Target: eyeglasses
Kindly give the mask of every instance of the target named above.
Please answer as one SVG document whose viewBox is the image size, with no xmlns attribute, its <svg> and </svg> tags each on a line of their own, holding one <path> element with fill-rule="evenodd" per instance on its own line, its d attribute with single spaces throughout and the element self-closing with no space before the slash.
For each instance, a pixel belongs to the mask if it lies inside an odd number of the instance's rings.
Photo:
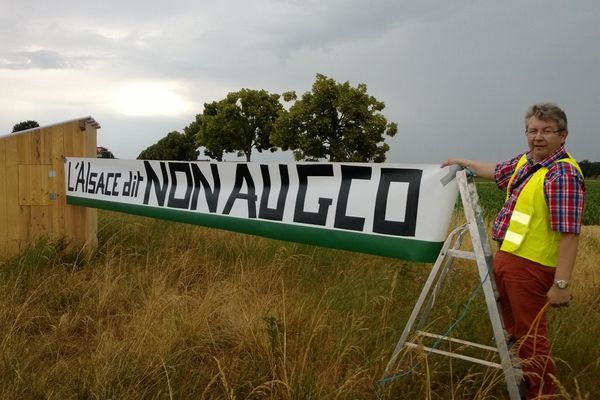
<svg viewBox="0 0 600 400">
<path fill-rule="evenodd" d="M 524 133 L 529 137 L 534 137 L 538 135 L 539 134 L 544 137 L 550 137 L 548 136 L 564 131 L 561 129 L 556 130 L 548 129 L 540 130 L 534 129 L 530 129 L 532 130 L 528 130 Z"/>
</svg>

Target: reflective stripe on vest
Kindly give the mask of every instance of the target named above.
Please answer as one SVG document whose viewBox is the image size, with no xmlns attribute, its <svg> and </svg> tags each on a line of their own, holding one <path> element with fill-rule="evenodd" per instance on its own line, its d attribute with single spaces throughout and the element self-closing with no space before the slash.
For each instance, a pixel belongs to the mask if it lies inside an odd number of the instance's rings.
<svg viewBox="0 0 600 400">
<path fill-rule="evenodd" d="M 557 263 L 560 233 L 551 230 L 550 216 L 544 193 L 544 182 L 548 169 L 543 167 L 534 173 L 522 189 L 518 197 L 510 219 L 508 228 L 500 249 L 519 256 L 539 263 L 543 265 L 555 267 Z M 524 154 L 519 160 L 507 188 L 507 200 L 511 186 L 517 172 L 528 162 Z M 581 169 L 575 160 L 570 157 L 555 162 L 565 162 L 571 164 L 581 173 Z"/>
</svg>

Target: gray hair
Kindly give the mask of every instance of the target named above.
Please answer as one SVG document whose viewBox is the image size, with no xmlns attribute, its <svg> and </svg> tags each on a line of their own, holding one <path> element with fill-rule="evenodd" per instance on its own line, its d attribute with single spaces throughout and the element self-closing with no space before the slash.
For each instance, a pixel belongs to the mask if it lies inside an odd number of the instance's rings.
<svg viewBox="0 0 600 400">
<path fill-rule="evenodd" d="M 553 103 L 538 103 L 529 107 L 529 108 L 525 116 L 525 122 L 526 130 L 528 122 L 531 117 L 535 117 L 539 119 L 547 122 L 552 121 L 556 122 L 559 130 L 567 130 L 567 117 L 564 111 L 559 107 Z"/>
</svg>

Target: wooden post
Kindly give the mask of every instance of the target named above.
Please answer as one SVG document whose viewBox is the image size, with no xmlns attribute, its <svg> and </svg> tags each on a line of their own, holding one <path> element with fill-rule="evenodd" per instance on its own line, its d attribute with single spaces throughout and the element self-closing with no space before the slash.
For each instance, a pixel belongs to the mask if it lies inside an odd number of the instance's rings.
<svg viewBox="0 0 600 400">
<path fill-rule="evenodd" d="M 18 253 L 41 238 L 55 239 L 64 238 L 72 248 L 86 247 L 91 249 L 97 245 L 97 209 L 66 205 L 64 167 L 64 158 L 68 156 L 77 157 L 96 157 L 96 132 L 100 127 L 92 117 L 85 117 L 48 126 L 35 128 L 12 134 L 0 136 L 0 259 L 5 259 Z"/>
</svg>

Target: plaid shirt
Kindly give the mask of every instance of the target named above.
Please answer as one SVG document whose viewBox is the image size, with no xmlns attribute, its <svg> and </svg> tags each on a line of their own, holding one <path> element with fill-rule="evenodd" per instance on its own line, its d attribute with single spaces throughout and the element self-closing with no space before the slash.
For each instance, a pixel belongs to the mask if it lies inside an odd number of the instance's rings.
<svg viewBox="0 0 600 400">
<path fill-rule="evenodd" d="M 552 230 L 564 233 L 580 233 L 583 213 L 585 190 L 583 178 L 577 169 L 570 164 L 555 161 L 568 157 L 567 153 L 563 146 L 552 155 L 537 164 L 533 163 L 531 153 L 527 153 L 527 162 L 517 173 L 509 190 L 509 196 L 496 218 L 492 232 L 493 239 L 500 242 L 504 239 L 517 199 L 521 191 L 533 174 L 541 167 L 549 168 L 545 178 L 544 185 L 545 198 L 548 205 Z M 510 179 L 522 154 L 512 159 L 496 165 L 495 172 L 495 180 L 497 185 L 501 190 L 506 191 Z"/>
</svg>

